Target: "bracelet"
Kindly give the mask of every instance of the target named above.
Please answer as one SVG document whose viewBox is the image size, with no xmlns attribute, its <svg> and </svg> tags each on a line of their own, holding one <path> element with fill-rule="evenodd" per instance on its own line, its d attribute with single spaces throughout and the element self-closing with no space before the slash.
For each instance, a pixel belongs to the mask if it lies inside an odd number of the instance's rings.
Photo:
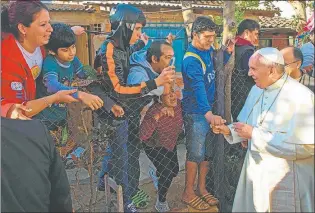
<svg viewBox="0 0 315 213">
<path fill-rule="evenodd" d="M 47 107 L 51 107 L 52 105 L 53 104 L 49 104 L 45 96 L 43 99 L 45 103 L 47 106 Z"/>
<path fill-rule="evenodd" d="M 24 103 L 23 101 L 21 105 L 23 106 L 27 106 L 26 105 L 28 101 L 24 101 Z M 24 110 L 22 110 L 22 113 L 25 117 L 26 115 L 26 114 Z"/>
</svg>

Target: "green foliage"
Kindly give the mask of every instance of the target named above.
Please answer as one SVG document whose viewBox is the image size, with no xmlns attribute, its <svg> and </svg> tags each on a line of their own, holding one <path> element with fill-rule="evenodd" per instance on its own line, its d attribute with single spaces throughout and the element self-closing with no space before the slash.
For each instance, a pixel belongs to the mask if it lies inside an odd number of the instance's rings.
<svg viewBox="0 0 315 213">
<path fill-rule="evenodd" d="M 247 8 L 258 8 L 259 6 L 259 1 L 254 1 L 256 0 L 252 1 L 253 0 L 249 1 L 236 1 L 236 9 L 238 9 L 238 8 L 242 10 L 243 10 Z"/>
<path fill-rule="evenodd" d="M 214 22 L 218 25 L 223 25 L 223 17 L 221 16 L 215 16 L 214 18 Z"/>
<path fill-rule="evenodd" d="M 246 9 L 253 8 L 258 8 L 260 3 L 256 0 L 251 0 L 247 1 L 236 1 L 235 16 L 235 18 L 238 25 L 244 18 L 244 16 Z M 265 1 L 264 2 L 264 6 L 269 10 L 274 9 L 273 1 L 271 0 L 267 0 Z M 219 25 L 223 25 L 223 17 L 221 16 L 215 16 L 214 19 L 215 23 Z"/>
<path fill-rule="evenodd" d="M 313 0 L 311 1 L 306 1 L 306 7 L 308 7 L 312 9 L 313 11 L 314 9 L 314 7 L 315 5 Z"/>
</svg>

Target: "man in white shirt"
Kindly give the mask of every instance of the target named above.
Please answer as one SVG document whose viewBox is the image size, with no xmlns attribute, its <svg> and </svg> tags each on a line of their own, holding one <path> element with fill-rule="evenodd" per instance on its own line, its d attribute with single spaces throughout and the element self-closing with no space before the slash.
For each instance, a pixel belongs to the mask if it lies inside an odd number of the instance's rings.
<svg viewBox="0 0 315 213">
<path fill-rule="evenodd" d="M 213 126 L 213 131 L 218 134 L 222 133 L 230 144 L 248 140 L 248 148 L 238 185 L 233 205 L 233 212 L 274 212 L 278 211 L 289 212 L 314 212 L 314 93 L 298 82 L 287 75 L 284 70 L 284 59 L 281 53 L 275 48 L 263 48 L 254 53 L 249 62 L 249 74 L 254 80 L 256 85 L 251 90 L 244 106 L 238 117 L 238 122 L 225 126 Z"/>
<path fill-rule="evenodd" d="M 301 68 L 301 66 L 304 62 L 304 58 L 302 53 L 300 49 L 296 47 L 287 47 L 279 51 L 283 54 L 285 65 L 285 70 L 288 75 L 292 78 L 296 80 L 307 87 L 314 92 L 314 77 L 310 76 L 305 70 Z"/>
</svg>

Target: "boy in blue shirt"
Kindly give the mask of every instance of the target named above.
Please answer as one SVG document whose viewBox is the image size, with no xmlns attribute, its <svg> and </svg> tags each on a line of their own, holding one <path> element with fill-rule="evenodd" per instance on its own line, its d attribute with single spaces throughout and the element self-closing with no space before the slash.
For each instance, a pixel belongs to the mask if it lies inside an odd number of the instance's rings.
<svg viewBox="0 0 315 213">
<path fill-rule="evenodd" d="M 76 49 L 75 45 L 76 39 L 75 35 L 69 26 L 61 23 L 52 24 L 53 30 L 49 42 L 46 46 L 50 54 L 44 59 L 41 76 L 37 80 L 37 94 L 38 98 L 44 97 L 62 90 L 69 90 L 73 89 L 72 84 L 76 76 L 82 79 L 86 78 L 85 72 L 82 68 L 83 66 L 76 56 Z M 45 123 L 48 129 L 54 132 L 61 128 L 66 131 L 67 108 L 65 104 L 53 104 L 52 106 L 42 111 L 37 117 Z M 103 100 L 97 96 L 80 91 L 75 92 L 72 96 L 82 102 L 93 110 L 98 109 L 103 106 Z M 76 145 L 72 140 L 69 148 L 67 146 L 65 153 L 61 151 L 61 155 L 65 155 L 67 151 L 71 150 Z M 57 144 L 59 141 L 59 136 L 57 136 Z M 65 131 L 63 131 L 63 135 L 66 136 Z"/>
</svg>

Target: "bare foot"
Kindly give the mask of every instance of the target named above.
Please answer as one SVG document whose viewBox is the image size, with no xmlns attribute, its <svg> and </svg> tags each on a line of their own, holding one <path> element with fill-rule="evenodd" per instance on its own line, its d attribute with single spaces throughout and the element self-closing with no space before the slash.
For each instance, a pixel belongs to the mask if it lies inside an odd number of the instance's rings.
<svg viewBox="0 0 315 213">
<path fill-rule="evenodd" d="M 201 189 L 197 190 L 197 192 L 198 196 L 202 196 L 208 194 L 209 192 L 205 189 Z"/>
<path fill-rule="evenodd" d="M 182 195 L 182 200 L 186 202 L 189 202 L 197 196 L 194 191 L 188 192 L 184 191 Z"/>
<path fill-rule="evenodd" d="M 197 193 L 198 195 L 199 196 L 207 203 L 211 206 L 217 205 L 219 201 L 217 198 L 212 195 L 205 189 L 201 190 L 199 189 Z"/>
</svg>

